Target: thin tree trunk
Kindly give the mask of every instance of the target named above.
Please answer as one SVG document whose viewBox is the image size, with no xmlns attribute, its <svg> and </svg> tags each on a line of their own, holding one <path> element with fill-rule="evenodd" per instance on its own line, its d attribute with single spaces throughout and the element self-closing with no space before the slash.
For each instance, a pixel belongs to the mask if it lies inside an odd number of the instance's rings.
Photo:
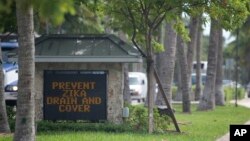
<svg viewBox="0 0 250 141">
<path fill-rule="evenodd" d="M 182 93 L 181 86 L 182 88 L 181 74 L 180 76 L 181 72 L 180 61 L 178 57 L 179 55 L 178 54 L 178 50 L 176 56 L 177 56 L 176 63 L 176 67 L 177 75 L 176 80 L 177 78 L 177 88 L 176 95 L 174 100 L 178 101 L 182 101 Z M 177 47 L 178 45 L 180 43 L 177 43 Z"/>
<path fill-rule="evenodd" d="M 16 0 L 17 17 L 19 46 L 19 56 L 18 54 L 19 68 L 18 95 L 17 106 L 16 121 L 15 128 L 14 141 L 35 141 L 35 111 L 34 94 L 35 96 L 34 87 L 34 72 L 35 68 L 34 61 L 34 33 L 33 14 L 33 10 L 32 6 L 28 7 L 21 2 L 23 1 Z"/>
<path fill-rule="evenodd" d="M 206 82 L 204 87 L 203 94 L 201 97 L 198 107 L 198 110 L 213 110 L 215 107 L 215 87 L 216 71 L 217 45 L 217 41 L 219 38 L 217 30 L 218 30 L 217 25 L 218 27 L 218 23 L 216 20 L 212 19 L 211 22 L 210 37 L 209 41 L 208 58 L 208 67 L 206 76 Z"/>
<path fill-rule="evenodd" d="M 2 54 L 1 47 L 1 38 L 0 41 L 0 64 L 1 62 L 0 67 L 0 133 L 10 133 L 10 129 L 8 121 L 8 117 L 7 114 L 5 101 L 4 94 L 4 81 L 3 66 Z"/>
<path fill-rule="evenodd" d="M 131 96 L 129 86 L 129 74 L 128 76 L 129 71 L 129 67 L 128 65 L 130 64 L 126 63 L 125 63 L 123 67 L 124 75 L 124 84 L 123 95 L 124 103 L 127 107 L 127 104 L 131 104 Z M 127 38 L 125 34 L 123 33 L 125 32 L 119 31 L 118 33 L 119 39 L 120 37 L 123 41 L 127 41 Z"/>
<path fill-rule="evenodd" d="M 188 86 L 189 86 L 188 74 L 187 59 L 185 52 L 184 45 L 184 43 L 181 37 L 179 36 L 177 36 L 177 44 L 178 44 L 177 46 L 178 56 L 180 63 L 181 69 L 180 67 L 181 72 L 181 76 L 182 80 L 181 84 L 182 84 L 181 88 L 182 90 L 182 94 L 183 112 L 187 113 L 191 113 L 190 100 L 190 90 Z"/>
<path fill-rule="evenodd" d="M 151 40 L 152 34 L 150 29 L 147 29 L 146 35 L 145 35 L 147 51 L 147 68 L 148 86 L 148 92 L 147 96 L 148 100 L 148 124 L 149 122 L 148 128 L 148 132 L 151 133 L 153 132 L 154 128 L 154 118 L 153 114 L 154 100 L 154 96 L 153 94 L 155 93 L 153 88 L 155 88 L 154 78 L 154 58 L 153 51 L 151 43 Z"/>
<path fill-rule="evenodd" d="M 197 38 L 196 54 L 196 63 L 197 61 L 196 70 L 196 80 L 195 95 L 195 99 L 196 101 L 199 100 L 201 95 L 202 95 L 201 92 L 202 94 L 201 87 L 202 82 L 201 79 L 201 62 L 200 57 L 201 59 L 200 55 L 201 57 L 201 41 L 202 33 L 201 14 L 199 17 L 199 21 L 197 35 L 198 35 Z"/>
<path fill-rule="evenodd" d="M 199 24 L 198 17 L 193 17 L 191 18 L 190 27 L 190 31 L 189 35 L 191 39 L 192 40 L 188 43 L 187 54 L 187 64 L 188 68 L 187 70 L 188 74 L 189 86 L 191 97 L 191 98 L 193 101 L 195 97 L 193 92 L 192 91 L 191 74 L 192 74 L 193 66 L 194 51 L 195 51 L 197 43 L 197 36 L 198 28 Z"/>
<path fill-rule="evenodd" d="M 149 87 L 148 92 L 148 114 L 149 120 L 148 118 L 149 127 L 148 132 L 151 133 L 153 132 L 154 128 L 154 119 L 153 115 L 154 99 L 154 89 L 151 88 L 154 88 L 154 83 L 151 82 L 154 82 L 154 71 L 153 66 L 154 68 L 153 62 L 150 62 L 153 60 L 149 59 L 151 60 L 148 60 L 148 68 L 147 72 L 148 82 L 148 89 Z"/>
<path fill-rule="evenodd" d="M 128 68 L 128 64 L 124 64 L 124 88 L 123 93 L 124 103 L 127 104 L 131 104 L 131 98 L 129 86 L 129 80 L 128 71 L 129 73 Z"/>
<path fill-rule="evenodd" d="M 189 37 L 190 35 L 191 40 L 188 44 L 187 54 L 187 58 L 188 74 L 188 78 L 190 81 L 190 85 L 191 83 L 191 75 L 193 67 L 193 64 L 194 52 L 196 48 L 197 43 L 198 27 L 199 24 L 198 17 L 193 17 L 191 18 L 190 27 L 190 32 Z"/>
<path fill-rule="evenodd" d="M 171 105 L 172 95 L 172 85 L 174 73 L 175 63 L 176 47 L 176 43 L 177 35 L 171 24 L 167 23 L 165 26 L 164 30 L 165 32 L 165 38 L 164 43 L 165 51 L 158 54 L 157 58 L 158 58 L 157 62 L 158 64 L 157 69 L 159 73 L 164 91 L 167 95 L 167 97 Z M 156 105 L 165 105 L 164 99 L 163 99 L 161 94 L 158 92 Z"/>
<path fill-rule="evenodd" d="M 215 91 L 215 104 L 221 106 L 225 105 L 224 94 L 222 79 L 223 81 L 223 67 L 222 69 L 223 63 L 223 44 L 222 29 L 220 26 L 218 29 L 218 35 L 219 37 L 217 51 L 217 67 L 216 74 Z"/>
</svg>

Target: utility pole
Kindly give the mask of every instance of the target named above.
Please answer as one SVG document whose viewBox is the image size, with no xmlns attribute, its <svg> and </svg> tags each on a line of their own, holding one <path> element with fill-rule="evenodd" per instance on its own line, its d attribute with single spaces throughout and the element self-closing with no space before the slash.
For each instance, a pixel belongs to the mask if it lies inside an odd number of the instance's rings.
<svg viewBox="0 0 250 141">
<path fill-rule="evenodd" d="M 238 105 L 237 101 L 238 99 L 238 63 L 239 59 L 238 54 L 239 40 L 239 27 L 236 32 L 237 32 L 236 39 L 236 53 L 235 62 L 236 60 L 235 69 L 235 82 L 236 80 L 235 87 L 235 107 L 239 106 Z"/>
</svg>

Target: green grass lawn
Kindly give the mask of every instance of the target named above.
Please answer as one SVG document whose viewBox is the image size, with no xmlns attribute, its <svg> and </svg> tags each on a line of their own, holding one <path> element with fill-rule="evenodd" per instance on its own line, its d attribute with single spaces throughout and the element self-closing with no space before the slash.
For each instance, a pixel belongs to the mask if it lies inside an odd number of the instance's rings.
<svg viewBox="0 0 250 141">
<path fill-rule="evenodd" d="M 223 107 L 216 107 L 216 109 L 212 111 L 198 112 L 195 110 L 196 108 L 193 104 L 192 109 L 192 114 L 185 114 L 181 113 L 181 105 L 175 105 L 176 112 L 175 114 L 180 126 L 182 133 L 176 133 L 170 132 L 163 134 L 151 134 L 151 135 L 144 133 L 118 133 L 96 132 L 58 132 L 42 133 L 38 133 L 37 137 L 37 141 L 213 141 L 224 134 L 229 131 L 229 124 L 242 124 L 249 120 L 250 120 L 250 109 L 238 106 L 237 108 L 232 105 L 228 105 Z M 1 136 L 0 141 L 12 141 L 12 136 Z M 175 128 L 171 127 L 172 131 Z"/>
</svg>

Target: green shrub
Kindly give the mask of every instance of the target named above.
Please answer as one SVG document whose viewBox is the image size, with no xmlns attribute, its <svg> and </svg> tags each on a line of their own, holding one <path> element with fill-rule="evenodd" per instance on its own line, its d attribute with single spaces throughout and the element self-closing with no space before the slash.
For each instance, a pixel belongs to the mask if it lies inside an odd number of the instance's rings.
<svg viewBox="0 0 250 141">
<path fill-rule="evenodd" d="M 79 122 L 65 121 L 61 122 L 43 121 L 39 121 L 41 122 L 37 122 L 37 131 L 39 132 L 43 132 L 60 131 L 95 131 L 112 132 L 128 132 L 132 130 L 128 126 L 124 124 L 120 125 L 109 123 L 93 123 Z"/>
<path fill-rule="evenodd" d="M 9 124 L 11 131 L 14 131 L 15 125 L 16 111 L 15 107 L 6 105 L 6 108 L 8 119 Z"/>
<path fill-rule="evenodd" d="M 93 131 L 114 132 L 146 132 L 148 128 L 148 112 L 147 108 L 141 105 L 139 106 L 131 106 L 129 107 L 130 111 L 130 115 L 128 119 L 125 120 L 124 124 L 119 125 L 106 122 L 102 123 L 91 123 L 84 121 L 55 121 L 57 122 L 43 120 L 36 123 L 37 127 L 37 132 L 42 132 L 63 131 Z M 160 115 L 157 109 L 155 107 L 154 112 L 154 117 L 155 131 L 158 132 L 163 132 L 167 130 L 169 125 L 170 125 L 170 120 L 168 116 L 164 115 Z M 13 111 L 13 107 L 7 107 L 8 114 L 10 126 L 12 131 L 14 131 L 15 123 L 15 111 Z"/>
<path fill-rule="evenodd" d="M 176 86 L 172 86 L 172 99 L 175 99 L 177 92 L 178 87 Z M 191 92 L 191 93 L 195 94 L 195 85 L 192 85 Z M 194 95 L 194 100 L 199 100 L 200 99 L 200 95 Z M 203 90 L 203 87 L 205 86 L 201 86 L 201 90 Z"/>
<path fill-rule="evenodd" d="M 139 106 L 131 106 L 129 107 L 130 111 L 130 115 L 129 118 L 125 119 L 125 120 L 124 124 L 119 125 L 110 123 L 87 123 L 83 121 L 78 121 L 74 122 L 70 121 L 59 121 L 55 122 L 49 121 L 43 121 L 37 122 L 37 131 L 40 132 L 62 131 L 94 131 L 115 132 L 146 132 L 148 128 L 148 112 L 147 108 L 141 105 L 137 105 Z M 154 120 L 155 128 L 156 132 L 163 132 L 167 130 L 170 123 L 169 117 L 165 115 L 160 115 L 157 109 L 155 107 L 154 112 Z"/>
<path fill-rule="evenodd" d="M 9 120 L 15 120 L 16 112 L 16 111 L 15 107 L 11 106 L 6 106 L 7 114 Z"/>
<path fill-rule="evenodd" d="M 227 103 L 234 99 L 235 99 L 235 93 L 236 95 L 235 88 L 233 87 L 224 87 L 224 90 L 225 100 Z M 239 99 L 243 99 L 245 95 L 245 89 L 242 87 L 241 87 L 237 89 L 237 98 Z"/>
<path fill-rule="evenodd" d="M 172 86 L 172 99 L 175 99 L 177 92 L 177 86 Z"/>
<path fill-rule="evenodd" d="M 148 115 L 147 112 L 148 114 L 148 112 L 146 108 L 141 105 L 137 105 L 139 106 L 131 106 L 129 107 L 130 113 L 130 115 L 126 122 L 127 122 L 129 126 L 130 126 L 135 130 L 146 131 L 146 130 L 148 126 L 148 120 L 147 122 L 148 118 L 147 119 Z"/>
<path fill-rule="evenodd" d="M 159 111 L 157 111 L 159 110 L 155 108 L 154 111 L 154 124 L 155 128 L 154 126 L 156 132 L 164 132 L 169 128 L 170 124 L 170 117 L 166 115 L 160 115 Z"/>
<path fill-rule="evenodd" d="M 224 91 L 225 100 L 227 103 L 234 99 L 235 99 L 235 87 L 226 86 L 228 87 L 223 87 Z M 242 87 L 241 87 L 237 89 L 237 98 L 239 99 L 243 99 L 245 95 L 246 90 Z M 172 88 L 172 94 L 173 100 L 176 96 L 177 88 L 178 87 L 174 86 Z M 195 90 L 195 86 L 192 86 L 192 91 L 194 94 Z M 199 99 L 199 98 L 200 97 L 195 95 L 195 98 L 196 100 Z M 202 92 L 204 87 L 202 86 L 201 90 L 202 88 Z"/>
<path fill-rule="evenodd" d="M 136 105 L 138 106 L 131 106 L 129 107 L 130 111 L 130 115 L 128 119 L 127 118 L 126 123 L 136 131 L 143 131 L 145 132 L 148 128 L 148 112 L 147 108 L 141 105 Z M 170 124 L 170 118 L 166 115 L 160 115 L 158 109 L 156 108 L 154 108 L 154 127 L 156 132 L 163 132 L 167 130 Z"/>
</svg>

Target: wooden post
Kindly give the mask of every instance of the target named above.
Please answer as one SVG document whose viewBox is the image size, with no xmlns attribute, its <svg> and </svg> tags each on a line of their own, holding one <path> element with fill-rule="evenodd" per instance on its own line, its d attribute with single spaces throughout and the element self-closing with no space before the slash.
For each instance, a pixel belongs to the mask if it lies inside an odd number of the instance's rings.
<svg viewBox="0 0 250 141">
<path fill-rule="evenodd" d="M 153 68 L 154 74 L 157 84 L 158 82 L 159 89 L 163 97 L 165 102 L 166 102 L 167 107 L 168 107 L 170 112 L 170 116 L 172 119 L 177 132 L 181 132 L 176 119 L 174 115 L 173 111 L 171 107 L 167 97 L 164 91 L 162 84 L 160 80 L 157 72 L 154 66 Z M 147 55 L 139 48 L 133 38 L 132 40 L 136 47 L 142 55 L 143 57 L 147 58 Z"/>
<path fill-rule="evenodd" d="M 168 107 L 170 112 L 170 116 L 172 119 L 175 126 L 177 132 L 181 132 L 175 117 L 172 109 L 169 102 L 167 97 L 162 86 L 162 84 L 157 73 L 156 69 L 154 67 L 154 74 L 159 87 L 159 89 L 163 97 L 165 102 L 166 102 L 167 107 Z"/>
</svg>

